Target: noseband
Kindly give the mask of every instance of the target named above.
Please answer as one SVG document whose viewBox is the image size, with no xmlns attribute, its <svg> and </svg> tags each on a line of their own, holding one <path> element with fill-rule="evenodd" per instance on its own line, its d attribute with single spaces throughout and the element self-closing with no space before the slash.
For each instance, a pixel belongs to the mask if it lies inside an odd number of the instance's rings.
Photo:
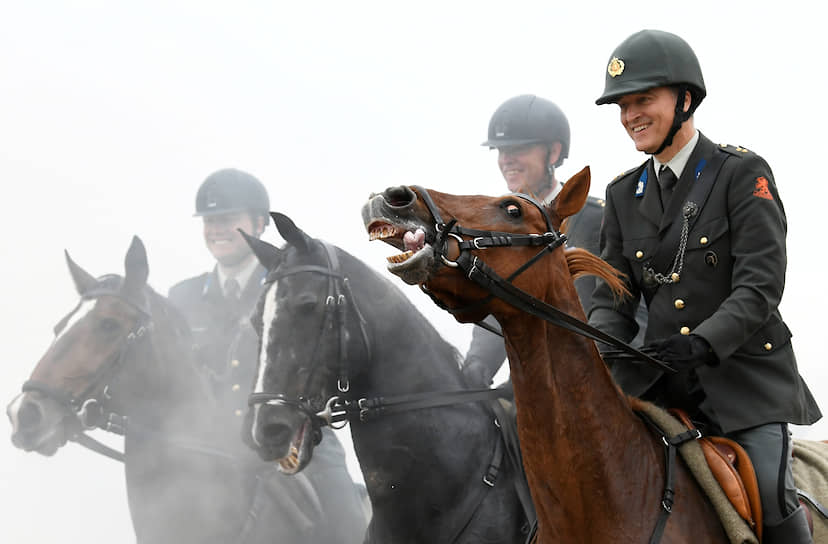
<svg viewBox="0 0 828 544">
<path fill-rule="evenodd" d="M 536 263 L 545 255 L 564 245 L 567 237 L 555 229 L 544 207 L 528 195 L 517 193 L 511 195 L 535 206 L 544 218 L 547 232 L 538 234 L 526 234 L 470 229 L 459 226 L 456 219 L 445 223 L 427 189 L 417 186 L 412 186 L 422 198 L 434 221 L 437 234 L 434 245 L 435 259 L 450 267 L 462 270 L 467 277 L 490 294 L 483 299 L 461 308 L 448 308 L 421 284 L 421 288 L 442 308 L 452 313 L 459 313 L 481 306 L 495 297 L 525 312 L 582 336 L 614 346 L 630 358 L 644 361 L 674 374 L 675 369 L 649 355 L 529 294 L 513 284 L 514 279 Z M 506 278 L 499 276 L 496 271 L 471 252 L 494 247 L 516 247 L 521 246 L 545 246 L 538 253 L 524 263 L 514 272 Z M 449 236 L 457 241 L 460 254 L 454 262 L 447 258 Z M 467 241 L 464 236 L 473 238 Z"/>
</svg>

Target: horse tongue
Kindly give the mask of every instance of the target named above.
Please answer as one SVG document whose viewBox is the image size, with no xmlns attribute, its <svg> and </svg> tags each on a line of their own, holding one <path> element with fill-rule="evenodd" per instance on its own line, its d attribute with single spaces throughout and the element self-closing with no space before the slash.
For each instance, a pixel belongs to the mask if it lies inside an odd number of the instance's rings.
<svg viewBox="0 0 828 544">
<path fill-rule="evenodd" d="M 404 245 L 406 250 L 413 251 L 418 251 L 424 247 L 425 232 L 421 229 L 417 229 L 415 232 L 407 231 L 403 238 Z"/>
</svg>

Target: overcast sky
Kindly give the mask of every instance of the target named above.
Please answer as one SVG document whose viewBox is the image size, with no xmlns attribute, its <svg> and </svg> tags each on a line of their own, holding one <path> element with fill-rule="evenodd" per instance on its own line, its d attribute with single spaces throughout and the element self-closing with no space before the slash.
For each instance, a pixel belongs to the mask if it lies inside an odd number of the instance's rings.
<svg viewBox="0 0 828 544">
<path fill-rule="evenodd" d="M 557 172 L 561 181 L 590 164 L 593 176 L 592 195 L 601 196 L 609 179 L 642 161 L 620 126 L 616 106 L 595 107 L 609 54 L 627 35 L 646 27 L 677 32 L 690 42 L 700 59 L 709 93 L 696 115 L 696 126 L 714 141 L 744 146 L 764 156 L 773 168 L 789 219 L 787 290 L 781 309 L 793 333 L 800 370 L 824 408 L 828 411 L 824 342 L 825 275 L 823 175 L 817 173 L 825 129 L 826 55 L 824 19 L 812 2 L 693 2 L 670 8 L 661 3 L 575 2 L 278 2 L 39 1 L 22 3 L 0 0 L 0 170 L 5 207 L 0 215 L 3 299 L 0 398 L 5 405 L 17 392 L 50 342 L 52 325 L 77 302 L 61 253 L 65 247 L 93 275 L 122 271 L 123 256 L 133 234 L 143 237 L 150 258 L 150 283 L 163 294 L 175 282 L 213 266 L 201 239 L 199 221 L 191 217 L 195 192 L 201 181 L 216 168 L 237 167 L 253 173 L 269 187 L 273 209 L 290 214 L 308 233 L 327 239 L 382 270 L 388 246 L 368 243 L 358 212 L 369 193 L 391 185 L 414 183 L 448 192 L 500 194 L 505 190 L 492 153 L 482 147 L 489 116 L 502 101 L 517 94 L 534 93 L 559 103 L 573 126 L 571 156 Z M 7 438 L 0 440 L 0 542 L 128 542 L 132 541 L 121 466 L 70 444 L 52 458 L 17 451 Z M 462 352 L 468 345 L 471 330 L 435 308 L 419 290 L 398 284 Z M 828 438 L 828 422 L 794 430 L 797 437 Z M 265 238 L 279 243 L 271 228 Z"/>
</svg>

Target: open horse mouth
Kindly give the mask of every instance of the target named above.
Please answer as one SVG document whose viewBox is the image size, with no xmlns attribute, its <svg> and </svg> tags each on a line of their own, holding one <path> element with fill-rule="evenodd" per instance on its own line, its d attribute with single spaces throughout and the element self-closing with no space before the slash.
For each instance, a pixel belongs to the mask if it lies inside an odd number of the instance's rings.
<svg viewBox="0 0 828 544">
<path fill-rule="evenodd" d="M 363 220 L 371 241 L 380 240 L 398 249 L 401 253 L 386 257 L 388 270 L 409 284 L 418 284 L 427 281 L 435 269 L 436 263 L 432 244 L 437 234 L 431 227 L 426 227 L 415 213 L 414 205 L 417 199 L 416 194 L 407 187 L 391 187 L 382 193 L 373 195 L 363 207 L 362 212 Z"/>
<path fill-rule="evenodd" d="M 255 448 L 262 460 L 270 462 L 275 461 L 280 472 L 291 475 L 299 472 L 305 468 L 312 458 L 314 443 L 313 423 L 310 418 L 303 414 L 295 413 L 289 408 L 278 405 L 262 405 L 260 409 L 254 429 L 254 436 Z"/>
</svg>

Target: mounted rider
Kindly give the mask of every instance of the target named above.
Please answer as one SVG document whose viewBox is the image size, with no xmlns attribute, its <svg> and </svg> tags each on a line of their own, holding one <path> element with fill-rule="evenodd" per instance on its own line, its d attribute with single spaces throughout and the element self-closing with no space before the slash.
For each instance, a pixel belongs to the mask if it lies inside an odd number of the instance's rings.
<svg viewBox="0 0 828 544">
<path fill-rule="evenodd" d="M 597 283 L 589 316 L 589 324 L 628 342 L 638 331 L 634 316 L 640 297 L 646 301 L 650 318 L 645 339 L 662 358 L 680 371 L 670 376 L 655 368 L 618 362 L 610 366 L 616 380 L 626 393 L 667 406 L 684 408 L 700 424 L 741 444 L 753 461 L 761 494 L 765 544 L 811 542 L 803 509 L 799 506 L 791 472 L 791 441 L 787 423 L 810 424 L 822 417 L 819 408 L 797 369 L 790 332 L 777 309 L 783 293 L 786 264 L 786 217 L 770 167 L 761 157 L 745 148 L 713 143 L 694 128 L 693 113 L 707 94 L 698 59 L 689 45 L 679 36 L 658 30 L 643 30 L 628 37 L 613 51 L 605 68 L 605 89 L 596 104 L 619 104 L 622 124 L 637 148 L 651 157 L 608 184 L 600 243 L 602 258 L 627 275 L 627 286 L 633 296 L 619 303 L 602 280 Z"/>
<path fill-rule="evenodd" d="M 529 194 L 539 201 L 549 202 L 556 197 L 562 186 L 556 179 L 555 169 L 563 164 L 569 153 L 571 136 L 569 123 L 562 109 L 552 101 L 535 95 L 523 94 L 511 98 L 502 103 L 491 116 L 488 126 L 488 137 L 481 145 L 498 151 L 497 163 L 509 191 Z M 463 371 L 471 385 L 488 386 L 506 358 L 506 352 L 502 338 L 481 327 L 474 327 L 471 344 L 463 365 Z M 598 237 L 604 204 L 603 200 L 590 195 L 582 210 L 567 220 L 566 229 L 569 247 L 581 247 L 595 254 L 599 254 L 599 241 Z M 593 276 L 585 276 L 575 280 L 575 286 L 584 309 L 588 312 L 591 305 L 591 294 L 596 283 Z M 646 314 L 640 311 L 642 335 L 646 324 Z M 484 321 L 490 326 L 499 327 L 491 316 Z"/>
<path fill-rule="evenodd" d="M 203 181 L 196 194 L 194 217 L 202 217 L 204 242 L 217 262 L 213 270 L 180 282 L 170 289 L 169 298 L 185 315 L 193 333 L 195 359 L 204 369 L 219 405 L 221 424 L 236 427 L 241 455 L 248 460 L 253 516 L 282 515 L 306 515 L 297 504 L 317 505 L 317 516 L 325 516 L 325 522 L 310 517 L 302 522 L 309 532 L 303 538 L 317 542 L 361 542 L 367 523 L 361 513 L 362 501 L 346 468 L 344 448 L 331 429 L 324 429 L 325 438 L 316 449 L 313 461 L 306 471 L 296 477 L 280 474 L 273 464 L 263 462 L 242 443 L 241 432 L 248 397 L 258 365 L 258 337 L 248 319 L 258 300 L 267 271 L 262 267 L 237 229 L 259 239 L 268 224 L 270 203 L 267 190 L 257 178 L 244 171 L 229 168 L 215 171 Z M 319 533 L 338 526 L 336 535 Z M 249 536 L 266 541 L 275 535 Z M 268 505 L 274 505 L 277 512 L 261 509 Z"/>
</svg>

